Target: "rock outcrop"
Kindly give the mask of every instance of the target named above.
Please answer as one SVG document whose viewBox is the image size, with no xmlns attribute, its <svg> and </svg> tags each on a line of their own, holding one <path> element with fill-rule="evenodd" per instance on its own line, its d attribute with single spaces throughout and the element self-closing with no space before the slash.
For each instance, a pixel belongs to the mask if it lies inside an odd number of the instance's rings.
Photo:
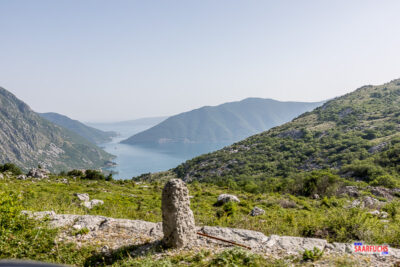
<svg viewBox="0 0 400 267">
<path fill-rule="evenodd" d="M 92 215 L 67 215 L 57 214 L 51 211 L 39 212 L 30 212 L 24 211 L 25 214 L 34 218 L 41 220 L 46 218 L 51 226 L 63 229 L 58 239 L 62 241 L 75 242 L 78 246 L 91 245 L 95 244 L 99 246 L 99 251 L 107 253 L 111 250 L 115 250 L 125 246 L 147 244 L 150 242 L 159 242 L 163 237 L 162 223 L 155 223 L 138 220 L 118 219 Z M 353 243 L 330 243 L 323 239 L 273 235 L 267 236 L 260 232 L 250 230 L 219 227 L 202 226 L 204 227 L 196 227 L 197 232 L 235 242 L 250 247 L 254 253 L 259 253 L 266 256 L 276 258 L 290 257 L 302 255 L 305 249 L 311 250 L 315 247 L 320 249 L 326 255 L 333 254 L 342 256 L 346 254 L 369 263 L 359 266 L 393 266 L 393 264 L 400 260 L 400 249 L 390 248 L 388 256 L 370 255 L 362 255 L 355 252 Z M 198 235 L 192 243 L 192 248 L 205 249 L 209 249 L 217 252 L 233 246 L 232 244 L 223 242 Z M 85 234 L 74 234 L 74 231 L 79 230 L 84 228 L 90 231 Z"/>
<path fill-rule="evenodd" d="M 104 201 L 96 199 L 94 199 L 90 201 L 85 201 L 81 204 L 85 207 L 89 209 L 91 209 L 95 207 L 96 206 L 103 205 L 104 203 Z"/>
<path fill-rule="evenodd" d="M 258 207 L 254 207 L 250 213 L 251 216 L 257 216 L 265 214 L 265 210 L 262 209 Z"/>
<path fill-rule="evenodd" d="M 74 195 L 81 201 L 83 202 L 80 204 L 88 209 L 91 209 L 95 207 L 96 206 L 103 205 L 104 203 L 104 201 L 96 199 L 90 200 L 89 194 L 85 193 L 75 193 Z"/>
<path fill-rule="evenodd" d="M 29 177 L 40 179 L 46 179 L 48 178 L 50 173 L 47 169 L 37 168 L 33 168 L 29 171 L 28 176 Z"/>
<path fill-rule="evenodd" d="M 217 199 L 217 203 L 222 204 L 229 202 L 240 202 L 239 198 L 236 196 L 228 194 L 223 194 L 219 195 Z"/>
<path fill-rule="evenodd" d="M 90 199 L 89 194 L 85 193 L 75 193 L 74 195 L 81 201 L 89 201 Z"/>
<path fill-rule="evenodd" d="M 196 239 L 196 230 L 193 213 L 190 208 L 189 192 L 184 182 L 179 179 L 172 179 L 166 183 L 162 193 L 162 207 L 163 229 L 164 237 L 163 242 L 166 247 L 177 248 L 186 246 L 191 242 Z"/>
</svg>

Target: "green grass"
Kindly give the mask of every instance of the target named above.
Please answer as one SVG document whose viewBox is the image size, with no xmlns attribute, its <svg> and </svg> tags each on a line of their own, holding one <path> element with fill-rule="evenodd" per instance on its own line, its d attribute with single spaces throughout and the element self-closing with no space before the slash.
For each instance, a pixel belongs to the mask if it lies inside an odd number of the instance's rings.
<svg viewBox="0 0 400 267">
<path fill-rule="evenodd" d="M 93 257 L 94 248 L 77 249 L 74 245 L 61 243 L 55 246 L 54 239 L 57 234 L 57 230 L 47 228 L 45 223 L 37 223 L 17 216 L 21 210 L 41 211 L 52 210 L 58 213 L 102 215 L 117 218 L 137 219 L 155 222 L 161 221 L 161 194 L 163 183 L 159 182 L 143 183 L 139 184 L 132 181 L 95 181 L 53 176 L 48 180 L 39 181 L 29 180 L 24 181 L 11 178 L 0 180 L 1 202 L 9 204 L 0 206 L 9 210 L 6 217 L 2 211 L 2 218 L 17 218 L 17 227 L 7 227 L 7 221 L 1 221 L 2 229 L 9 231 L 0 237 L 0 258 L 24 258 L 80 265 L 87 265 Z M 400 203 L 396 200 L 388 204 L 383 208 L 390 213 L 389 223 L 385 223 L 367 213 L 367 210 L 345 208 L 351 199 L 347 198 L 325 197 L 319 200 L 287 194 L 269 193 L 249 193 L 244 190 L 235 190 L 206 183 L 193 183 L 188 185 L 190 193 L 193 197 L 191 203 L 197 225 L 223 226 L 260 231 L 267 235 L 271 234 L 325 238 L 331 241 L 348 242 L 355 240 L 362 240 L 373 244 L 386 243 L 394 247 L 400 247 Z M 201 256 L 197 254 L 172 256 L 161 260 L 154 259 L 153 254 L 139 258 L 133 258 L 126 253 L 122 253 L 111 263 L 117 266 L 188 266 L 203 266 L 218 262 L 225 266 L 233 266 L 223 262 L 237 259 L 247 261 L 246 257 L 238 253 Z M 92 199 L 101 199 L 105 204 L 89 210 L 81 206 L 74 193 L 88 193 Z M 240 197 L 241 203 L 230 203 L 220 206 L 214 205 L 220 193 L 230 193 Z M 249 256 L 254 265 L 242 265 L 236 262 L 236 266 L 283 266 L 272 260 L 266 265 L 257 265 L 260 260 L 255 256 Z M 255 205 L 266 210 L 265 215 L 253 217 L 248 214 Z M 172 178 L 171 172 L 159 175 Z M 65 178 L 69 179 L 67 184 L 60 182 Z M 75 234 L 84 234 L 84 231 Z"/>
</svg>

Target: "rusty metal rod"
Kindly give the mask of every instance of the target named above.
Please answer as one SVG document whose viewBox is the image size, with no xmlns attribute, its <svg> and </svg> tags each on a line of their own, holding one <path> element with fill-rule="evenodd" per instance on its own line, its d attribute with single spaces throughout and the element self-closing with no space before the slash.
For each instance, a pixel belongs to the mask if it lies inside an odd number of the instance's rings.
<svg viewBox="0 0 400 267">
<path fill-rule="evenodd" d="M 251 250 L 251 247 L 246 246 L 241 244 L 239 244 L 235 242 L 227 240 L 212 236 L 208 235 L 203 233 L 197 232 L 198 235 L 206 237 L 217 240 L 225 242 L 231 244 L 242 247 L 246 248 L 250 250 Z"/>
</svg>

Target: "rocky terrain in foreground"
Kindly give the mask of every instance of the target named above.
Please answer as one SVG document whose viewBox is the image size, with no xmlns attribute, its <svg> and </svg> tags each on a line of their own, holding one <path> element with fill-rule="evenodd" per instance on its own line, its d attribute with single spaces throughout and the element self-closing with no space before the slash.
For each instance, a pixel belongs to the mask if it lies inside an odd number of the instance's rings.
<svg viewBox="0 0 400 267">
<path fill-rule="evenodd" d="M 28 215 L 40 220 L 47 218 L 52 227 L 62 228 L 58 241 L 71 241 L 80 246 L 96 244 L 100 249 L 99 253 L 110 256 L 114 252 L 129 246 L 135 246 L 131 253 L 132 258 L 145 254 L 160 243 L 163 237 L 162 224 L 138 220 L 116 219 L 103 216 L 83 215 L 57 214 L 51 211 L 42 212 L 24 212 Z M 315 266 L 330 266 L 329 257 L 347 256 L 364 266 L 393 266 L 400 261 L 400 249 L 391 248 L 388 256 L 370 255 L 364 255 L 354 252 L 354 244 L 334 242 L 330 243 L 323 239 L 273 235 L 266 236 L 260 232 L 248 230 L 222 227 L 197 226 L 197 232 L 232 241 L 250 247 L 252 252 L 271 258 L 288 258 L 301 255 L 305 249 L 312 250 L 316 247 L 324 252 L 324 258 Z M 186 250 L 192 250 L 199 251 L 203 249 L 208 249 L 216 252 L 235 246 L 230 244 L 198 235 L 196 240 L 188 246 L 180 249 L 162 251 L 155 253 L 154 257 L 160 257 L 164 254 L 179 253 Z"/>
</svg>

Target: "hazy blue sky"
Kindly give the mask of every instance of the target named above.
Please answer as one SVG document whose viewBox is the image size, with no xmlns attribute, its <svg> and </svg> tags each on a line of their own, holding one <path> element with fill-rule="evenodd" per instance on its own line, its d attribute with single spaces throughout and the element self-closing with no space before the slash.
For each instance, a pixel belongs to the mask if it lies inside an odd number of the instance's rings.
<svg viewBox="0 0 400 267">
<path fill-rule="evenodd" d="M 270 1 L 201 0 L 197 1 L 155 1 L 47 0 L 0 0 L 0 85 L 11 91 L 37 111 L 54 111 L 85 121 L 104 121 L 121 120 L 152 116 L 170 115 L 205 105 L 213 105 L 250 97 L 262 97 L 283 100 L 316 101 L 334 97 L 351 91 L 365 84 L 379 84 L 400 77 L 400 1 L 370 1 L 366 0 L 324 1 L 286 1 L 282 0 Z"/>
</svg>

